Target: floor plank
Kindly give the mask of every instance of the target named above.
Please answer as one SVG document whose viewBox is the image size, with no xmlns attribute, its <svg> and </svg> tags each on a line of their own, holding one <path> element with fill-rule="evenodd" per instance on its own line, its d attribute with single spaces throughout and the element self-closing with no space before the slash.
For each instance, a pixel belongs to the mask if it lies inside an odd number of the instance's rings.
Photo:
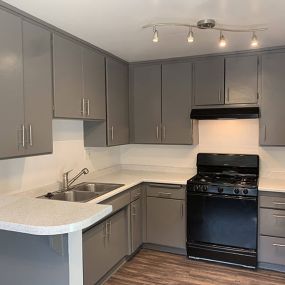
<svg viewBox="0 0 285 285">
<path fill-rule="evenodd" d="M 182 256 L 166 253 L 143 249 L 131 260 L 119 269 L 104 285 L 187 285 L 272 285 L 285 285 L 285 274 L 264 270 L 256 270 L 243 269 L 238 267 L 228 266 L 207 262 L 189 260 L 184 256 Z"/>
</svg>

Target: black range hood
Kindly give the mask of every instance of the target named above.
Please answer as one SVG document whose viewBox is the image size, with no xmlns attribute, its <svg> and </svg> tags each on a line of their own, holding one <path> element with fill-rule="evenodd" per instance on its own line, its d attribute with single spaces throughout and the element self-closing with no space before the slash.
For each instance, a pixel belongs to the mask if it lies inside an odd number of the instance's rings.
<svg viewBox="0 0 285 285">
<path fill-rule="evenodd" d="M 259 108 L 257 107 L 245 107 L 241 108 L 218 108 L 196 109 L 192 109 L 190 117 L 192 119 L 204 120 L 225 119 L 252 119 L 259 118 Z"/>
</svg>

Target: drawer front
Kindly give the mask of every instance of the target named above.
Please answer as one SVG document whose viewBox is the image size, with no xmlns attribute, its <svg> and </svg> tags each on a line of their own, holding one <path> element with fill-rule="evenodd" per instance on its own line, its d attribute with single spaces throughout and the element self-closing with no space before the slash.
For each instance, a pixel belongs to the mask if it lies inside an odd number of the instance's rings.
<svg viewBox="0 0 285 285">
<path fill-rule="evenodd" d="M 285 211 L 281 210 L 268 209 L 264 208 L 260 208 L 260 234 L 278 237 L 284 237 L 285 239 Z"/>
<path fill-rule="evenodd" d="M 142 197 L 143 191 L 142 192 L 142 188 L 143 187 L 139 186 L 134 188 L 131 190 L 131 202 L 132 202 Z"/>
<path fill-rule="evenodd" d="M 101 202 L 99 203 L 101 204 L 112 205 L 113 209 L 112 208 L 112 213 L 117 211 L 123 208 L 129 204 L 130 204 L 130 193 L 129 191 L 125 192 L 127 193 L 119 194 L 113 197 L 108 199 Z"/>
<path fill-rule="evenodd" d="M 150 197 L 155 197 L 166 198 L 184 200 L 185 198 L 185 187 L 184 185 L 170 184 L 154 184 L 152 183 L 147 185 L 147 196 Z"/>
<path fill-rule="evenodd" d="M 271 264 L 285 265 L 285 239 L 283 238 L 279 238 L 263 236 L 260 236 L 259 247 L 258 261 L 260 262 L 273 263 Z"/>
<path fill-rule="evenodd" d="M 281 209 L 285 210 L 285 197 L 280 197 L 264 196 L 260 196 L 260 207 L 263 207 L 277 209 Z"/>
</svg>

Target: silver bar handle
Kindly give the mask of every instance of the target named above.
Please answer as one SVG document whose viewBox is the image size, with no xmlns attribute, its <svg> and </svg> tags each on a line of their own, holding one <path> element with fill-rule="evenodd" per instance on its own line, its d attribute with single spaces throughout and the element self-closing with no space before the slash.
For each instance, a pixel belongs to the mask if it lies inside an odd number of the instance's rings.
<svg viewBox="0 0 285 285">
<path fill-rule="evenodd" d="M 158 196 L 160 197 L 164 197 L 167 198 L 171 197 L 172 193 L 168 192 L 158 192 Z"/>
<path fill-rule="evenodd" d="M 163 129 L 163 138 L 165 141 L 166 137 L 166 126 L 164 124 Z"/>
<path fill-rule="evenodd" d="M 136 216 L 136 208 L 133 204 L 132 209 L 132 216 Z"/>
<path fill-rule="evenodd" d="M 81 112 L 82 116 L 85 116 L 85 100 L 83 97 L 81 100 Z"/>
<path fill-rule="evenodd" d="M 271 244 L 276 247 L 280 247 L 285 248 L 285 245 L 281 244 Z"/>
<path fill-rule="evenodd" d="M 227 88 L 227 102 L 231 101 L 230 100 L 230 88 Z"/>
<path fill-rule="evenodd" d="M 23 124 L 21 127 L 22 140 L 21 144 L 24 149 L 25 147 L 25 140 L 26 142 L 25 133 L 25 127 Z"/>
<path fill-rule="evenodd" d="M 156 138 L 159 139 L 159 126 L 157 124 L 156 129 Z"/>
<path fill-rule="evenodd" d="M 264 126 L 264 141 L 266 141 L 267 137 L 267 129 L 265 124 Z"/>
<path fill-rule="evenodd" d="M 285 219 L 285 215 L 274 215 L 274 214 L 272 215 L 276 218 L 280 218 Z"/>
<path fill-rule="evenodd" d="M 273 202 L 274 205 L 285 205 L 285 202 Z"/>
<path fill-rule="evenodd" d="M 29 128 L 29 145 L 32 146 L 33 146 L 33 135 L 32 130 L 32 126 L 30 123 Z"/>
<path fill-rule="evenodd" d="M 107 224 L 108 226 L 108 230 L 107 235 L 108 233 L 108 240 L 110 238 L 111 234 L 111 222 L 110 220 Z"/>
<path fill-rule="evenodd" d="M 181 203 L 181 216 L 183 219 L 184 215 L 184 205 L 182 201 Z"/>
<path fill-rule="evenodd" d="M 87 99 L 87 116 L 90 116 L 90 101 L 91 100 Z"/>
<path fill-rule="evenodd" d="M 161 188 L 176 189 L 180 189 L 184 186 L 181 185 L 171 184 L 156 184 L 150 183 L 149 186 L 152 187 Z"/>
<path fill-rule="evenodd" d="M 219 88 L 218 95 L 219 96 L 218 99 L 220 103 L 221 101 L 221 88 Z"/>
<path fill-rule="evenodd" d="M 112 126 L 111 129 L 111 139 L 113 142 L 114 138 L 114 126 Z"/>
</svg>

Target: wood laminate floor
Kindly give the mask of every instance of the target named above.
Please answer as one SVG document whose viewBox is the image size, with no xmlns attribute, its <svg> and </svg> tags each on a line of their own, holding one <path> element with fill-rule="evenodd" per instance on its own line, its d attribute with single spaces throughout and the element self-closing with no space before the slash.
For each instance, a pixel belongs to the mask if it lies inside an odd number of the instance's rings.
<svg viewBox="0 0 285 285">
<path fill-rule="evenodd" d="M 224 285 L 285 285 L 285 274 L 264 270 L 254 270 L 246 269 L 230 266 L 219 265 L 214 263 L 189 260 L 184 256 L 182 256 L 143 249 L 136 256 L 121 267 L 104 285 L 143 285 L 141 284 L 151 285 Z"/>
</svg>

